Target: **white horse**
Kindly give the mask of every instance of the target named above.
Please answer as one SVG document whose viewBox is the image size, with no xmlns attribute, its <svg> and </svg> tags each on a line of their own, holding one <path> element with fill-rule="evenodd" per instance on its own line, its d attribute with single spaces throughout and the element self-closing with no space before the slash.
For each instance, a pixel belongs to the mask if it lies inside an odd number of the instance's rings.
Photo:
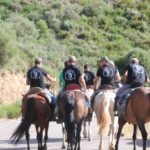
<svg viewBox="0 0 150 150">
<path fill-rule="evenodd" d="M 117 126 L 118 118 L 116 117 L 114 117 L 114 113 L 113 109 L 114 105 L 114 101 L 116 93 L 114 90 L 100 90 L 98 94 L 96 95 L 94 99 L 94 103 L 93 107 L 96 114 L 97 119 L 97 123 L 99 128 L 100 141 L 99 150 L 103 150 L 103 138 L 107 132 L 108 135 L 108 131 L 110 127 L 110 135 L 109 146 L 109 150 L 114 150 L 114 149 L 115 131 Z"/>
<path fill-rule="evenodd" d="M 88 141 L 91 141 L 92 140 L 91 135 L 91 124 L 93 113 L 89 114 L 88 114 L 87 118 L 83 121 L 83 137 L 88 139 Z M 92 96 L 94 92 L 94 89 L 92 88 L 87 88 L 87 92 L 90 98 Z M 88 122 L 88 126 L 87 128 L 87 124 Z"/>
</svg>

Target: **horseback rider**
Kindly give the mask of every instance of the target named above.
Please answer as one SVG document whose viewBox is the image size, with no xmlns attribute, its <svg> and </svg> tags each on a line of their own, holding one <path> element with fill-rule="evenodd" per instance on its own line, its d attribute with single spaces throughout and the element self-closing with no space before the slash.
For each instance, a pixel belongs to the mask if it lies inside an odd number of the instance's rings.
<svg viewBox="0 0 150 150">
<path fill-rule="evenodd" d="M 70 90 L 77 89 L 75 88 L 80 89 L 81 89 L 82 86 L 84 92 L 86 92 L 86 86 L 84 78 L 84 75 L 80 73 L 82 72 L 76 67 L 76 63 L 77 61 L 75 56 L 70 56 L 68 61 L 68 65 L 67 67 L 63 69 L 63 76 L 65 83 L 65 90 L 67 90 L 70 85 Z"/>
<path fill-rule="evenodd" d="M 109 60 L 109 62 L 108 63 L 114 67 L 115 67 L 115 70 L 117 71 L 115 71 L 117 75 L 114 77 L 118 77 L 114 80 L 114 88 L 119 89 L 117 88 L 121 88 L 122 84 L 121 83 L 121 79 L 119 71 L 113 60 Z"/>
<path fill-rule="evenodd" d="M 108 57 L 104 56 L 106 57 L 102 57 L 98 62 L 99 68 L 98 68 L 96 76 L 94 80 L 94 91 L 95 91 L 93 95 L 92 94 L 91 104 L 93 108 L 94 100 L 95 96 L 98 94 L 100 89 L 114 89 L 114 82 L 116 81 L 120 81 L 121 78 L 119 73 L 117 71 L 115 67 L 109 63 L 109 61 Z M 100 78 L 101 80 L 100 84 L 98 88 L 97 90 L 97 85 L 99 81 Z"/>
<path fill-rule="evenodd" d="M 45 89 L 44 78 L 45 78 L 52 82 L 55 82 L 56 80 L 56 78 L 52 78 L 46 71 L 42 69 L 42 58 L 38 57 L 36 57 L 34 61 L 35 64 L 34 67 L 30 68 L 27 73 L 27 78 L 26 82 L 29 86 L 30 84 L 30 88 L 37 87 L 42 88 L 46 94 L 46 96 L 50 104 L 54 104 L 55 106 L 56 102 L 56 98 L 46 87 Z"/>
<path fill-rule="evenodd" d="M 84 67 L 84 77 L 87 88 L 91 88 L 94 89 L 94 80 L 95 76 L 93 72 L 92 72 L 87 64 L 85 64 Z"/>
<path fill-rule="evenodd" d="M 108 85 L 109 87 L 113 89 L 114 87 L 114 82 L 116 81 L 120 81 L 120 79 L 121 79 L 119 74 L 117 73 L 116 68 L 112 65 L 110 65 L 108 57 L 104 56 L 106 57 L 102 57 L 99 62 L 99 68 L 98 68 L 96 76 L 94 80 L 94 90 L 96 90 L 97 82 L 98 84 L 99 79 L 101 79 L 101 83 L 100 84 L 99 89 L 104 85 Z"/>
<path fill-rule="evenodd" d="M 123 102 L 123 101 L 127 100 L 128 96 L 128 94 L 131 90 L 131 88 L 139 87 L 144 85 L 144 84 L 149 82 L 149 79 L 146 71 L 143 66 L 139 64 L 139 62 L 137 58 L 131 58 L 131 59 L 128 66 L 125 68 L 124 79 L 124 83 L 125 83 L 118 91 L 116 95 L 115 102 L 114 111 L 117 111 L 117 101 L 119 100 Z"/>
<path fill-rule="evenodd" d="M 65 82 L 63 76 L 63 69 L 59 74 L 59 84 L 61 88 L 60 92 L 61 91 L 63 91 L 65 87 Z M 65 69 L 68 65 L 68 61 L 65 61 L 64 63 L 64 67 Z"/>
<path fill-rule="evenodd" d="M 84 74 L 82 74 L 80 70 L 76 67 L 76 64 L 77 60 L 75 56 L 70 56 L 68 61 L 68 65 L 67 67 L 63 69 L 63 76 L 65 83 L 65 90 L 81 90 L 84 94 L 85 95 L 87 104 L 90 109 L 90 99 L 87 93 L 87 91 L 86 84 L 84 78 Z"/>
</svg>

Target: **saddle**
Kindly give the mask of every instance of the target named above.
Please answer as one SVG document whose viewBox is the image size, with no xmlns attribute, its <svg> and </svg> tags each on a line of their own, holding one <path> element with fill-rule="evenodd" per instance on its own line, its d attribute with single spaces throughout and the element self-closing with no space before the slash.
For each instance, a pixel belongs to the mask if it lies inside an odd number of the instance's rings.
<svg viewBox="0 0 150 150">
<path fill-rule="evenodd" d="M 98 93 L 103 90 L 113 90 L 113 87 L 112 86 L 108 84 L 103 84 L 105 85 L 101 85 L 99 89 L 93 93 L 93 95 L 91 97 L 91 105 L 93 109 L 93 103 L 94 105 L 95 98 Z"/>
<path fill-rule="evenodd" d="M 45 98 L 47 103 L 49 104 L 47 96 L 43 89 L 39 87 L 34 87 L 30 89 L 29 90 L 24 97 L 33 97 L 38 96 L 36 97 L 40 96 Z M 44 102 L 43 100 L 42 102 Z M 24 101 L 24 98 L 23 99 Z M 40 99 L 39 98 L 39 100 L 40 100 Z"/>
<path fill-rule="evenodd" d="M 127 105 L 129 101 L 130 95 L 131 97 L 132 92 L 141 87 L 141 84 L 139 83 L 134 83 L 130 85 L 130 87 L 122 99 L 119 99 L 117 102 L 117 107 L 118 115 L 120 116 L 124 115 L 127 107 Z"/>
</svg>

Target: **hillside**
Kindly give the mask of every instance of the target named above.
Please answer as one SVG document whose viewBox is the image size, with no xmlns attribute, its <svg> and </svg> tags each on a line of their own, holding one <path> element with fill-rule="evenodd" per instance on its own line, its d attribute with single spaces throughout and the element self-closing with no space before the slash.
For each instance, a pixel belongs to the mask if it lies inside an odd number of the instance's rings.
<svg viewBox="0 0 150 150">
<path fill-rule="evenodd" d="M 149 0 L 145 1 L 135 0 L 118 0 L 114 2 L 113 0 L 106 2 L 102 0 L 35 0 L 0 0 L 0 63 L 1 69 L 7 69 L 16 72 L 25 72 L 32 63 L 33 59 L 36 55 L 42 56 L 45 60 L 47 70 L 51 72 L 51 66 L 53 69 L 55 62 L 60 69 L 63 65 L 62 61 L 66 59 L 68 55 L 73 54 L 77 56 L 79 64 L 88 63 L 96 67 L 96 60 L 103 55 L 107 55 L 117 63 L 121 69 L 124 64 L 124 60 L 131 55 L 138 55 L 147 68 L 149 67 L 150 61 L 146 59 L 149 58 L 150 44 L 150 5 Z"/>
</svg>

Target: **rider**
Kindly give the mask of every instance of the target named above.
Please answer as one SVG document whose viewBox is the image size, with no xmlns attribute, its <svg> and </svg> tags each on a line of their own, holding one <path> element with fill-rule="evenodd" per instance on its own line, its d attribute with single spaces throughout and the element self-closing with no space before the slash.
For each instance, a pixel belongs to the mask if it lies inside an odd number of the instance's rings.
<svg viewBox="0 0 150 150">
<path fill-rule="evenodd" d="M 106 85 L 108 85 L 108 88 L 112 89 L 114 88 L 114 84 L 115 80 L 118 81 L 120 80 L 120 76 L 116 71 L 115 67 L 112 65 L 110 65 L 108 57 L 104 56 L 106 57 L 102 57 L 98 62 L 99 68 L 98 68 L 96 76 L 94 80 L 94 89 L 96 92 L 93 94 L 92 99 L 92 105 L 93 107 L 94 99 L 94 98 L 102 87 Z M 99 87 L 97 91 L 97 83 L 99 82 L 99 80 L 100 78 L 101 80 L 101 82 Z"/>
<path fill-rule="evenodd" d="M 27 74 L 27 78 L 26 82 L 29 86 L 30 84 L 30 88 L 37 87 L 38 87 L 42 88 L 45 92 L 48 100 L 50 104 L 54 104 L 55 106 L 56 101 L 56 97 L 47 89 L 45 87 L 44 82 L 44 78 L 48 79 L 49 81 L 54 82 L 56 81 L 56 78 L 52 78 L 48 73 L 47 75 L 47 72 L 42 69 L 42 58 L 38 57 L 36 57 L 34 61 L 35 64 L 33 68 L 32 66 L 32 68 L 28 70 Z"/>
<path fill-rule="evenodd" d="M 93 89 L 94 91 L 94 82 L 95 76 L 94 72 L 92 72 L 87 64 L 85 64 L 84 67 L 84 77 L 87 89 Z M 94 92 L 90 90 L 89 92 L 88 90 L 88 95 L 91 97 L 93 93 Z"/>
<path fill-rule="evenodd" d="M 87 88 L 92 88 L 93 90 L 94 86 L 94 80 L 95 76 L 93 72 L 92 72 L 87 64 L 85 64 L 84 67 L 84 77 L 86 84 Z"/>
<path fill-rule="evenodd" d="M 135 85 L 136 87 L 140 87 L 141 86 L 145 84 L 143 83 L 149 82 L 149 79 L 147 74 L 143 66 L 140 65 L 138 59 L 136 58 L 131 58 L 129 65 L 125 68 L 124 79 L 125 84 L 120 88 L 116 95 L 115 102 L 114 111 L 118 110 L 117 109 L 117 101 L 120 100 L 122 101 L 127 99 L 127 95 L 131 87 Z"/>
<path fill-rule="evenodd" d="M 61 71 L 59 75 L 59 85 L 61 86 L 61 90 L 59 91 L 63 91 L 65 87 L 65 82 L 63 76 L 63 71 Z M 68 61 L 65 61 L 64 64 L 65 69 L 68 65 Z"/>
<path fill-rule="evenodd" d="M 99 68 L 98 68 L 96 76 L 94 82 L 94 90 L 96 90 L 96 87 L 99 80 L 101 77 L 101 82 L 99 88 L 102 88 L 100 87 L 104 85 L 108 85 L 113 88 L 114 88 L 114 81 L 117 80 L 115 81 L 119 80 L 118 81 L 120 80 L 120 76 L 116 71 L 115 67 L 109 64 L 109 60 L 108 57 L 104 56 L 106 57 L 102 57 L 99 62 Z"/>
<path fill-rule="evenodd" d="M 84 93 L 86 95 L 86 99 L 88 103 L 89 108 L 90 107 L 90 103 L 89 98 L 87 94 L 86 85 L 84 78 L 84 74 L 81 74 L 81 71 L 76 67 L 76 63 L 77 61 L 75 56 L 70 56 L 68 61 L 68 65 L 67 67 L 63 69 L 63 76 L 65 83 L 65 90 L 69 90 L 68 89 L 70 90 L 81 89 Z"/>
<path fill-rule="evenodd" d="M 117 71 L 115 71 L 117 75 L 114 77 L 116 77 L 118 78 L 115 78 L 114 83 L 114 88 L 121 88 L 122 84 L 121 83 L 121 77 L 118 69 L 113 60 L 109 60 L 109 64 L 113 66 L 114 68 L 115 66 L 115 70 Z"/>
</svg>

